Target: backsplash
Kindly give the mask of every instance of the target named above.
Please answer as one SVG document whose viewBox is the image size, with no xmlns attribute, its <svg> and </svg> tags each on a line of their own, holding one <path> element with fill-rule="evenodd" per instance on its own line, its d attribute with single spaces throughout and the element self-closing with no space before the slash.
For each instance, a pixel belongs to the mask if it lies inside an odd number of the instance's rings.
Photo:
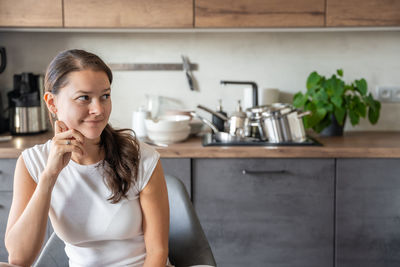
<svg viewBox="0 0 400 267">
<path fill-rule="evenodd" d="M 198 70 L 192 72 L 198 83 L 199 91 L 190 91 L 184 71 L 114 71 L 114 79 L 112 87 L 113 111 L 111 117 L 112 125 L 119 127 L 130 127 L 132 111 L 146 104 L 146 94 L 165 96 L 164 107 L 193 109 L 198 103 L 215 109 L 218 103 L 218 99 L 222 99 L 224 109 L 230 112 L 234 110 L 237 101 L 243 98 L 243 86 L 220 86 L 220 80 L 244 80 L 255 81 L 260 88 L 277 88 L 282 92 L 280 101 L 291 101 L 291 95 L 300 90 L 305 91 L 305 84 L 308 74 L 315 70 L 324 75 L 331 75 L 339 68 L 343 68 L 345 80 L 350 81 L 364 77 L 369 85 L 369 90 L 375 93 L 376 85 L 400 85 L 400 32 L 380 32 L 234 32 L 136 33 L 91 33 L 63 32 L 59 33 L 45 32 L 0 32 L 0 46 L 6 46 L 8 63 L 5 73 L 0 74 L 0 89 L 5 103 L 5 93 L 12 89 L 12 74 L 24 72 L 44 73 L 48 63 L 59 51 L 74 48 L 84 49 L 97 54 L 107 63 L 181 63 L 181 54 L 188 56 L 190 62 L 198 64 Z M 381 117 L 377 125 L 373 126 L 364 120 L 354 128 L 346 124 L 346 130 L 400 130 L 398 119 L 400 112 L 400 103 L 382 103 Z"/>
</svg>

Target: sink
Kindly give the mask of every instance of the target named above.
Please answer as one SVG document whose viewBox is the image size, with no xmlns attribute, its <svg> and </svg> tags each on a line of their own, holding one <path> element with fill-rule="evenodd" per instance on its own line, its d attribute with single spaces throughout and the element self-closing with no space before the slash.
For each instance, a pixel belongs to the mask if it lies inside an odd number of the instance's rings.
<svg viewBox="0 0 400 267">
<path fill-rule="evenodd" d="M 243 141 L 227 142 L 229 143 L 217 141 L 214 137 L 214 135 L 210 133 L 208 133 L 203 136 L 202 145 L 205 146 L 321 146 L 323 145 L 316 140 L 310 137 L 306 137 L 308 138 L 303 142 L 293 142 L 275 143 L 259 140 L 249 140 Z"/>
</svg>

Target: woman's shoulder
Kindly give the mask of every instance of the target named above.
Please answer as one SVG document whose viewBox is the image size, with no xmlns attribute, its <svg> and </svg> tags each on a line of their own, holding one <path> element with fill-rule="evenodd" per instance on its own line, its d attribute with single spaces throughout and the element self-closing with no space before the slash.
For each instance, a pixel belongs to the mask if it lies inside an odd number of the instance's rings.
<svg viewBox="0 0 400 267">
<path fill-rule="evenodd" d="M 23 155 L 41 157 L 45 156 L 47 157 L 50 151 L 51 141 L 51 139 L 49 139 L 46 143 L 34 145 L 35 146 L 25 149 L 22 153 Z"/>
<path fill-rule="evenodd" d="M 22 153 L 22 157 L 24 161 L 26 167 L 28 171 L 36 182 L 38 181 L 38 178 L 40 174 L 45 167 L 46 165 L 47 159 L 49 155 L 51 143 L 51 140 L 48 140 L 46 143 L 42 144 L 38 144 L 30 148 L 25 149 Z"/>
</svg>

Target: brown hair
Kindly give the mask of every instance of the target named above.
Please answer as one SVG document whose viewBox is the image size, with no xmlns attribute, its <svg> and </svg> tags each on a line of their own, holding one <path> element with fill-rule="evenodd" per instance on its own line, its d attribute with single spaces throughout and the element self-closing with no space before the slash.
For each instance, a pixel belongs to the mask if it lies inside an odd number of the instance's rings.
<svg viewBox="0 0 400 267">
<path fill-rule="evenodd" d="M 115 129 L 108 123 L 102 133 L 100 138 L 99 147 L 105 151 L 105 158 L 102 164 L 105 170 L 106 174 L 103 178 L 111 192 L 111 196 L 107 199 L 113 203 L 117 203 L 124 197 L 126 197 L 132 183 L 137 181 L 138 168 L 140 159 L 139 148 L 139 144 L 134 136 L 134 132 L 130 129 Z M 72 72 L 90 69 L 94 71 L 102 71 L 106 73 L 111 84 L 113 79 L 111 70 L 97 55 L 81 50 L 68 50 L 61 52 L 52 60 L 47 69 L 45 77 L 45 91 L 57 95 L 60 89 L 66 86 L 68 82 L 68 74 Z M 53 119 L 49 115 L 52 125 L 54 123 Z"/>
</svg>

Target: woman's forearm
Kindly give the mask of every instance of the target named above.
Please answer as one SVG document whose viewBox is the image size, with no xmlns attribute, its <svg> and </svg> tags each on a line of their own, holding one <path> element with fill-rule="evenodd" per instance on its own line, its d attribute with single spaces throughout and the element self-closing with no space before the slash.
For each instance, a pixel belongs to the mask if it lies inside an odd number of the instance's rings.
<svg viewBox="0 0 400 267">
<path fill-rule="evenodd" d="M 143 267 L 165 267 L 167 262 L 168 253 L 160 252 L 158 253 L 147 253 L 145 261 Z"/>
<path fill-rule="evenodd" d="M 7 234 L 5 238 L 5 244 L 9 254 L 9 262 L 16 265 L 25 266 L 29 266 L 33 263 L 41 248 L 45 236 L 49 209 L 50 207 L 51 194 L 53 186 L 45 173 L 42 173 L 40 180 L 26 208 Z"/>
</svg>

